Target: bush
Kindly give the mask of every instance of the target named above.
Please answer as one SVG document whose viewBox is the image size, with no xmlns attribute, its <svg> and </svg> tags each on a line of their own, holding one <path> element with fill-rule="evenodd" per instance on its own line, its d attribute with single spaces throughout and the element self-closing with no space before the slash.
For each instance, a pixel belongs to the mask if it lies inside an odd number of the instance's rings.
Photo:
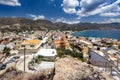
<svg viewBox="0 0 120 80">
<path fill-rule="evenodd" d="M 38 56 L 35 58 L 34 57 L 35 63 L 41 63 L 39 62 L 44 61 L 53 62 L 54 60 L 54 58 L 46 58 L 43 56 L 40 55 Z"/>
<path fill-rule="evenodd" d="M 7 53 L 6 54 L 8 57 L 10 55 L 10 51 L 11 49 L 7 47 L 6 46 L 3 50 L 3 53 Z"/>
<path fill-rule="evenodd" d="M 64 57 L 65 55 L 69 55 L 75 58 L 79 58 L 77 59 L 84 61 L 83 53 L 82 52 L 78 53 L 70 50 L 68 49 L 58 48 L 57 51 L 58 56 L 60 57 Z"/>
</svg>

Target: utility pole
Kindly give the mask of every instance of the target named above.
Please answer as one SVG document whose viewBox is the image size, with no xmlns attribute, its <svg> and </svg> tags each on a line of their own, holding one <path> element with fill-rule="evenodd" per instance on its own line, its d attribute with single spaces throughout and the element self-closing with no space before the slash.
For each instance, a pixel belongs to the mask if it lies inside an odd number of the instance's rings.
<svg viewBox="0 0 120 80">
<path fill-rule="evenodd" d="M 119 59 L 117 57 L 117 70 L 119 67 Z"/>
<path fill-rule="evenodd" d="M 26 48 L 24 46 L 24 73 L 25 71 L 25 60 L 26 56 L 25 58 L 25 52 Z"/>
</svg>

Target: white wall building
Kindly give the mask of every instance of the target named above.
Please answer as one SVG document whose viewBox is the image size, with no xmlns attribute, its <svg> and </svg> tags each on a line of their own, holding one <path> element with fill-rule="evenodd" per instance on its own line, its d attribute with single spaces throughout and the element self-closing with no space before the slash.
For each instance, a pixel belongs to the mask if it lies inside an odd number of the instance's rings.
<svg viewBox="0 0 120 80">
<path fill-rule="evenodd" d="M 36 56 L 40 55 L 46 57 L 54 57 L 58 54 L 57 53 L 55 49 L 41 49 L 34 55 Z"/>
</svg>

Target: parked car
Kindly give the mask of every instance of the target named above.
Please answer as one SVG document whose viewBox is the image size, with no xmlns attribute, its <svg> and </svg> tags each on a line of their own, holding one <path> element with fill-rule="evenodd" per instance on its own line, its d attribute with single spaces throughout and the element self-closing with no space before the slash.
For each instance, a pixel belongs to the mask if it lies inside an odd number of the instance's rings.
<svg viewBox="0 0 120 80">
<path fill-rule="evenodd" d="M 15 62 L 17 60 L 14 58 L 12 58 L 8 61 Z"/>
<path fill-rule="evenodd" d="M 12 58 L 17 59 L 21 58 L 19 57 L 21 56 L 15 56 Z"/>
<path fill-rule="evenodd" d="M 6 64 L 8 64 L 16 61 L 16 59 L 15 58 L 11 58 Z"/>
<path fill-rule="evenodd" d="M 6 64 L 2 64 L 2 67 L 1 65 L 0 70 L 4 70 L 6 68 Z"/>
</svg>

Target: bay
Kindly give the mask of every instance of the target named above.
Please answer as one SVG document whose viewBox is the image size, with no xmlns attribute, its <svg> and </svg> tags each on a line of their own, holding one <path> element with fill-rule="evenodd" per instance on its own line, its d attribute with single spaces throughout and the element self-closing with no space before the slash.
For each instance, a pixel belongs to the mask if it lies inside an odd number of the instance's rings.
<svg viewBox="0 0 120 80">
<path fill-rule="evenodd" d="M 109 38 L 116 39 L 120 40 L 120 30 L 85 30 L 87 31 L 82 31 L 72 34 L 75 36 L 80 36 L 89 37 L 102 38 Z"/>
</svg>

